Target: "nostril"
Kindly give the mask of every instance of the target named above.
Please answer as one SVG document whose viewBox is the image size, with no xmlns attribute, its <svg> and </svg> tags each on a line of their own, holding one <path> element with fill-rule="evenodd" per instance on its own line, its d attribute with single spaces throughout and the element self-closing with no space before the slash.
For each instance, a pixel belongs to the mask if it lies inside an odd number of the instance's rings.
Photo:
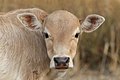
<svg viewBox="0 0 120 80">
<path fill-rule="evenodd" d="M 69 63 L 70 58 L 68 57 L 66 57 L 66 63 Z"/>
<path fill-rule="evenodd" d="M 59 58 L 54 58 L 55 63 L 59 63 Z"/>
</svg>

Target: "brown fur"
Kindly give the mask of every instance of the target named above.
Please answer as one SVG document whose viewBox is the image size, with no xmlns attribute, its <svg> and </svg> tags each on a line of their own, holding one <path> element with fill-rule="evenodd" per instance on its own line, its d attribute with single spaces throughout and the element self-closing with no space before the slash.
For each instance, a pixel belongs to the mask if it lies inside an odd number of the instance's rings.
<svg viewBox="0 0 120 80">
<path fill-rule="evenodd" d="M 50 66 L 50 62 L 49 57 L 50 59 L 55 55 L 59 56 L 64 55 L 68 55 L 70 58 L 72 60 L 77 52 L 77 48 L 78 38 L 75 38 L 75 34 L 79 32 L 78 31 L 82 34 L 82 32 L 87 32 L 91 32 L 95 30 L 104 22 L 104 18 L 100 16 L 96 15 L 92 15 L 88 16 L 85 20 L 81 26 L 78 19 L 78 18 L 69 12 L 62 10 L 56 11 L 52 13 L 45 19 L 47 15 L 47 13 L 42 10 L 34 8 L 32 9 L 23 9 L 12 11 L 3 15 L 0 15 L 0 80 L 71 80 L 71 75 L 70 71 L 74 70 L 73 69 L 69 71 L 69 69 L 65 70 L 62 73 L 53 68 L 54 69 L 50 69 L 49 64 Z M 23 24 L 18 20 L 16 16 L 21 13 L 33 13 L 38 19 L 41 23 L 44 21 L 44 29 L 47 29 L 50 34 L 50 38 L 44 40 L 44 39 L 40 30 L 32 31 L 31 31 L 23 26 Z M 87 30 L 90 26 L 92 28 L 88 31 Z M 97 20 L 95 25 L 93 20 Z M 98 17 L 98 19 L 94 19 L 94 17 Z M 75 68 L 74 65 L 73 68 Z"/>
<path fill-rule="evenodd" d="M 72 35 L 77 28 L 79 28 L 80 24 L 78 18 L 72 14 L 66 11 L 62 10 L 58 11 L 53 12 L 51 15 L 49 15 L 45 21 L 44 25 L 49 31 L 51 35 L 54 39 L 53 43 L 55 44 L 52 45 L 50 44 L 48 39 L 46 42 L 48 44 L 47 48 L 48 46 L 48 54 L 53 55 L 62 53 L 60 54 L 66 54 L 71 56 L 71 57 L 75 56 L 77 44 L 76 45 L 77 40 L 74 37 L 74 35 Z M 68 48 L 66 49 L 70 51 L 64 51 L 64 48 L 66 48 Z M 59 50 L 61 49 L 57 49 L 62 47 L 63 48 L 60 52 Z"/>
<path fill-rule="evenodd" d="M 43 37 L 42 39 L 41 31 L 31 31 L 25 28 L 18 20 L 16 16 L 20 13 L 26 13 L 24 12 L 34 13 L 41 22 L 41 19 L 44 20 L 44 17 L 48 14 L 42 10 L 35 8 L 32 9 L 22 9 L 9 12 L 3 15 L 0 15 L 0 80 L 42 80 L 41 77 L 42 76 L 43 76 L 48 72 L 49 68 L 49 59 L 47 55 L 45 43 Z"/>
<path fill-rule="evenodd" d="M 45 20 L 44 25 L 45 30 L 43 31 L 46 33 L 48 33 L 49 37 L 45 39 L 48 55 L 51 60 L 50 64 L 52 69 L 51 72 L 52 74 L 56 72 L 55 79 L 56 80 L 72 80 L 70 76 L 71 76 L 76 72 L 79 66 L 76 66 L 72 64 L 73 60 L 74 59 L 76 54 L 78 54 L 77 48 L 79 36 L 79 34 L 77 38 L 74 36 L 78 33 L 79 33 L 81 38 L 82 32 L 91 32 L 95 30 L 103 23 L 105 19 L 101 16 L 95 14 L 91 15 L 88 16 L 80 26 L 80 24 L 79 19 L 71 13 L 67 11 L 63 10 L 59 10 L 57 11 L 52 12 L 54 13 L 49 14 Z M 63 72 L 58 71 L 58 73 L 56 69 L 55 71 L 54 68 L 56 68 L 55 60 L 53 59 L 57 56 L 58 57 L 64 57 L 68 56 L 70 58 L 71 62 L 69 60 L 69 68 L 71 68 L 72 65 L 72 69 L 67 69 L 62 70 Z M 90 28 L 90 30 L 86 30 L 89 28 Z M 77 69 L 75 69 L 76 67 Z M 73 74 L 71 74 L 72 72 Z"/>
</svg>

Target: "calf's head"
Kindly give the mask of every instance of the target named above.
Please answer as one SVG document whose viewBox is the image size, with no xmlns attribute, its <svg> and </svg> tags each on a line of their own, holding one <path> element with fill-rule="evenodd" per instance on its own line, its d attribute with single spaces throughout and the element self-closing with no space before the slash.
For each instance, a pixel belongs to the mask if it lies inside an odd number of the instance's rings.
<svg viewBox="0 0 120 80">
<path fill-rule="evenodd" d="M 70 68 L 72 68 L 74 66 L 73 63 L 73 59 L 76 53 L 77 45 L 79 37 L 82 33 L 82 32 L 86 32 L 88 33 L 93 31 L 97 29 L 105 20 L 103 17 L 95 14 L 88 15 L 85 20 L 84 20 L 82 24 L 80 24 L 79 19 L 75 16 L 69 12 L 61 10 L 53 12 L 49 15 L 48 16 L 46 19 L 44 23 L 44 30 L 43 34 L 44 33 L 47 49 L 48 55 L 51 60 L 50 64 L 50 68 L 52 68 L 64 70 Z"/>
<path fill-rule="evenodd" d="M 82 23 L 83 24 L 80 24 L 79 19 L 75 16 L 69 12 L 62 10 L 58 10 L 60 11 L 56 11 L 47 16 L 44 22 L 43 27 L 40 20 L 39 22 L 36 16 L 32 14 L 22 14 L 18 15 L 18 17 L 21 23 L 28 28 L 32 30 L 36 30 L 41 28 L 45 39 L 48 55 L 51 61 L 50 62 L 50 68 L 54 69 L 63 70 L 65 70 L 74 67 L 73 63 L 73 59 L 76 53 L 77 45 L 79 37 L 82 33 L 83 32 L 89 33 L 97 29 L 105 20 L 102 16 L 94 14 L 88 15 Z"/>
</svg>

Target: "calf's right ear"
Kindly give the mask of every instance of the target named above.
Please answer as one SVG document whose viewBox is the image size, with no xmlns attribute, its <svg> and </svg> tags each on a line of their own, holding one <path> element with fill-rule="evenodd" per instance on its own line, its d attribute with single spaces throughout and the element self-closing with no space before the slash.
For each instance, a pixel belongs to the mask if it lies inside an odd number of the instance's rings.
<svg viewBox="0 0 120 80">
<path fill-rule="evenodd" d="M 105 21 L 105 18 L 99 15 L 95 14 L 91 14 L 90 16 L 89 14 L 83 22 L 81 26 L 82 31 L 85 32 L 89 33 L 94 31 L 98 28 L 99 28 L 101 24 Z"/>
<path fill-rule="evenodd" d="M 37 29 L 42 28 L 42 24 L 37 18 L 34 14 L 30 13 L 21 13 L 17 15 L 18 20 L 23 24 L 23 26 L 31 30 L 39 30 Z"/>
</svg>

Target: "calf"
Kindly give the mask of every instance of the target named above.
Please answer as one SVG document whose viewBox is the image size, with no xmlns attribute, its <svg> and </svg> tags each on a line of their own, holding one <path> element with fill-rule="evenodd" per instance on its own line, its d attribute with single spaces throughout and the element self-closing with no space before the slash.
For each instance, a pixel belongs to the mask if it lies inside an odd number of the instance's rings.
<svg viewBox="0 0 120 80">
<path fill-rule="evenodd" d="M 97 29 L 105 20 L 102 16 L 96 15 L 97 14 L 88 15 L 81 25 L 80 24 L 78 18 L 69 12 L 62 10 L 56 11 L 47 16 L 47 13 L 42 10 L 34 8 L 32 9 L 24 9 L 12 11 L 11 12 L 0 15 L 0 80 L 46 80 L 47 75 L 48 77 L 49 75 L 48 80 L 50 80 L 51 76 L 56 76 L 56 79 L 61 79 L 63 80 L 63 76 L 68 73 L 66 72 L 70 69 L 74 68 L 74 66 L 73 59 L 77 52 L 77 46 L 78 40 L 80 36 L 83 32 L 87 32 L 88 33 L 93 31 Z"/>
<path fill-rule="evenodd" d="M 50 59 L 50 67 L 51 71 L 50 74 L 56 73 L 55 74 L 57 75 L 56 79 L 60 79 L 61 78 L 63 80 L 63 78 L 62 78 L 70 69 L 74 68 L 74 65 L 73 60 L 77 52 L 77 46 L 78 40 L 80 36 L 84 32 L 89 33 L 94 31 L 105 21 L 104 17 L 101 16 L 96 14 L 92 14 L 87 16 L 85 20 L 84 20 L 82 24 L 80 24 L 79 19 L 75 16 L 69 12 L 67 11 L 62 10 L 58 10 L 48 15 L 45 20 L 43 24 L 43 27 L 40 27 L 44 30 L 42 30 L 44 37 L 47 49 L 47 53 Z M 19 18 L 23 25 L 30 24 L 26 22 L 27 21 Z M 23 14 L 18 17 L 24 17 L 25 14 Z"/>
<path fill-rule="evenodd" d="M 48 59 L 46 48 L 44 39 L 41 32 L 42 29 L 40 29 L 42 26 L 42 22 L 47 15 L 48 14 L 44 11 L 36 8 L 31 8 L 33 9 L 22 9 L 16 10 L 0 15 L 0 80 L 43 80 L 41 76 L 44 76 L 49 70 L 49 57 Z M 23 17 L 19 17 L 23 15 L 25 16 Z M 21 20 L 26 20 L 22 22 L 21 21 Z M 25 24 L 22 24 L 23 23 Z M 27 24 L 28 23 L 30 24 Z"/>
</svg>

